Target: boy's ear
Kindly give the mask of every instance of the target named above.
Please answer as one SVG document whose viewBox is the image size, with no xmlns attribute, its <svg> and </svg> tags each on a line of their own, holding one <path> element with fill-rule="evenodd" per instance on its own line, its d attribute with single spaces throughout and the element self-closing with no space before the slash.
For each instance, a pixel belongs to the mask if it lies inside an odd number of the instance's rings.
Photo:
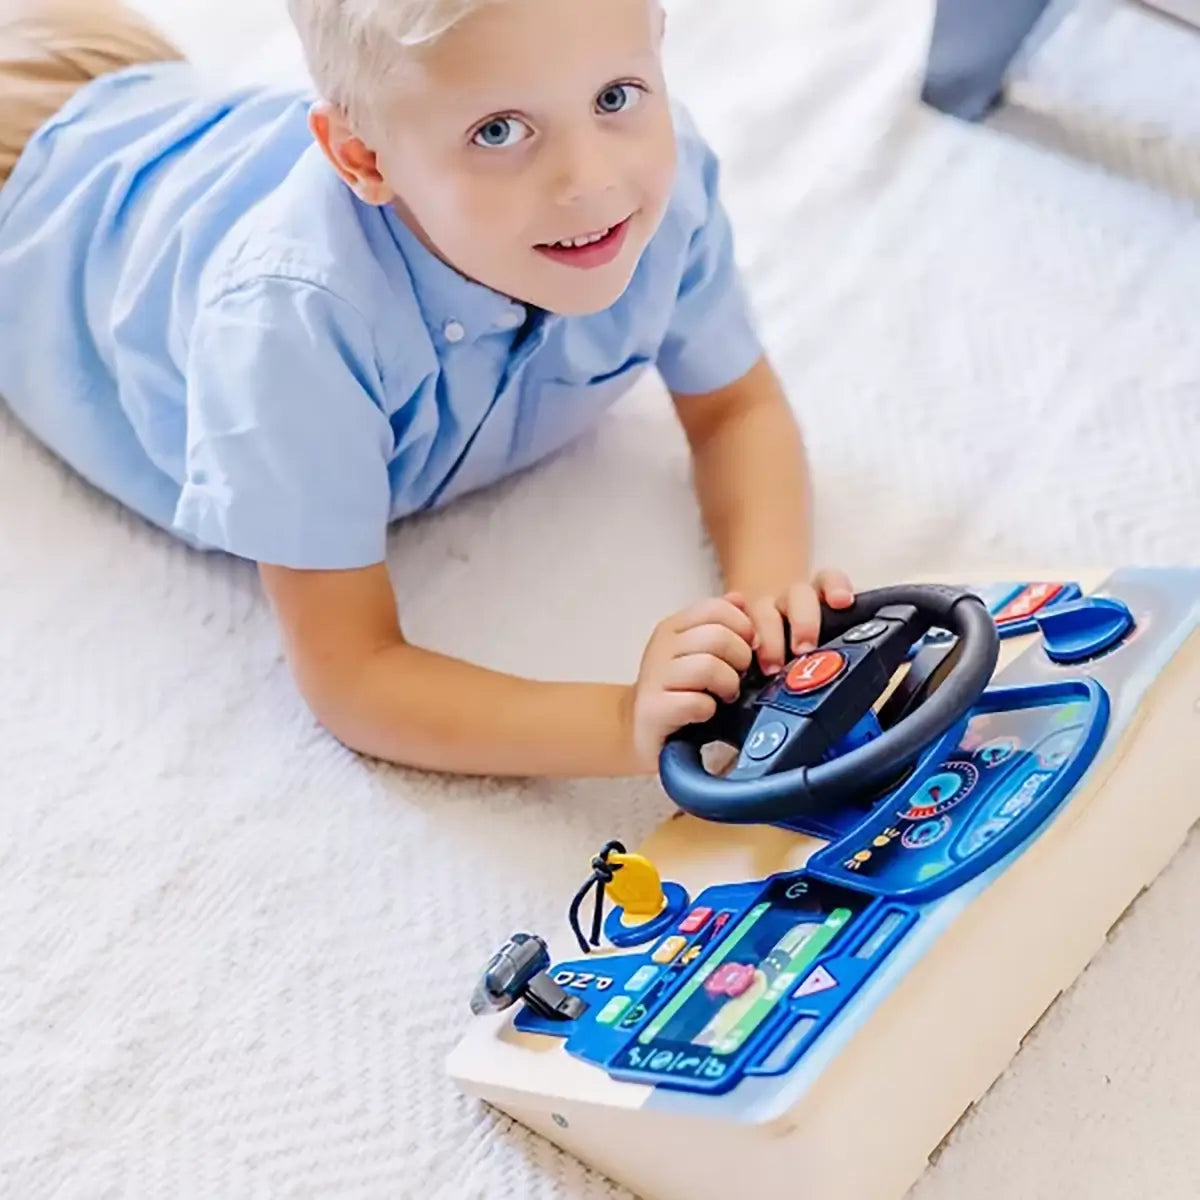
<svg viewBox="0 0 1200 1200">
<path fill-rule="evenodd" d="M 344 113 L 339 109 L 323 101 L 313 105 L 309 112 L 308 122 L 311 133 L 338 174 L 364 203 L 380 206 L 390 204 L 396 195 L 380 173 L 375 152 L 352 131 Z"/>
</svg>

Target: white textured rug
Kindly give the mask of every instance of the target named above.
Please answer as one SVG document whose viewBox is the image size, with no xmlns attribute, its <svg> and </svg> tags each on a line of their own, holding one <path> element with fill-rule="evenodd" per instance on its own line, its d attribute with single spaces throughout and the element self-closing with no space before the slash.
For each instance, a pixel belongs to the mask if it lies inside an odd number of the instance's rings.
<svg viewBox="0 0 1200 1200">
<path fill-rule="evenodd" d="M 360 762 L 316 729 L 292 688 L 251 570 L 184 552 L 85 490 L 0 417 L 0 1195 L 16 1197 L 418 1197 L 542 1200 L 625 1195 L 539 1140 L 456 1095 L 442 1076 L 442 1058 L 463 1026 L 471 977 L 496 943 L 517 927 L 546 928 L 561 910 L 593 850 L 611 835 L 635 841 L 668 810 L 653 783 L 502 784 L 433 778 Z M 918 0 L 777 0 L 748 8 L 734 0 L 674 0 L 670 23 L 673 76 L 725 157 L 728 196 L 766 336 L 802 413 L 817 466 L 821 557 L 847 565 L 864 585 L 917 574 L 929 563 L 1200 561 L 1200 369 L 1196 335 L 1200 226 L 1193 205 L 1006 137 L 939 119 L 913 104 L 929 13 Z M 659 391 L 645 387 L 588 441 L 541 470 L 395 534 L 391 561 L 411 636 L 497 667 L 547 676 L 627 678 L 653 621 L 712 586 L 678 435 Z M 913 1200 L 1195 1199 L 1199 1185 L 1200 842 L 1193 840 L 1029 1040 L 1005 1076 L 947 1142 Z M 213 69 L 288 74 L 297 62 L 277 1 L 143 0 L 146 7 Z M 1155 63 L 1129 54 L 1121 68 L 1154 76 Z"/>
</svg>

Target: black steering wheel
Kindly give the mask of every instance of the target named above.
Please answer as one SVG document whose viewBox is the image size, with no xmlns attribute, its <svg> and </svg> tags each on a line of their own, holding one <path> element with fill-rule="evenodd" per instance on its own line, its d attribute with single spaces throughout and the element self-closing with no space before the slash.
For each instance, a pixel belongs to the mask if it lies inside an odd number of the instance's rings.
<svg viewBox="0 0 1200 1200">
<path fill-rule="evenodd" d="M 901 585 L 861 593 L 849 609 L 822 608 L 821 645 L 769 680 L 754 668 L 746 675 L 738 702 L 721 706 L 711 721 L 683 728 L 665 742 L 660 758 L 660 777 L 667 793 L 681 809 L 701 818 L 730 823 L 777 823 L 826 812 L 856 798 L 861 799 L 900 776 L 933 743 L 963 718 L 990 682 L 999 655 L 999 632 L 983 601 L 972 593 L 936 585 Z M 955 636 L 954 658 L 939 686 L 891 726 L 869 740 L 841 753 L 838 744 L 869 714 L 916 643 L 935 627 Z M 700 757 L 705 744 L 724 741 L 740 751 L 734 768 L 721 777 L 707 772 Z"/>
</svg>

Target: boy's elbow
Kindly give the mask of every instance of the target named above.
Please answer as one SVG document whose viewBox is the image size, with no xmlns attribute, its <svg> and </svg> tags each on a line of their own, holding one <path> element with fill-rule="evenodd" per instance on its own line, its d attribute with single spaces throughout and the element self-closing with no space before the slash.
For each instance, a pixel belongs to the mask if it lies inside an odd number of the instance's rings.
<svg viewBox="0 0 1200 1200">
<path fill-rule="evenodd" d="M 439 747 L 432 714 L 423 708 L 412 673 L 400 659 L 404 647 L 388 647 L 336 667 L 296 672 L 301 695 L 314 718 L 328 734 L 352 752 L 404 766 L 420 768 L 437 765 Z"/>
<path fill-rule="evenodd" d="M 329 660 L 300 653 L 291 655 L 290 664 L 293 679 L 303 701 L 313 718 L 328 734 L 354 752 L 374 756 L 378 755 L 377 736 L 373 735 L 372 728 L 377 722 L 370 720 L 371 677 L 376 673 L 375 654 L 366 654 Z"/>
<path fill-rule="evenodd" d="M 281 629 L 291 674 L 304 701 L 316 720 L 333 736 L 355 751 L 378 757 L 398 757 L 408 753 L 410 730 L 421 718 L 413 660 L 415 652 L 405 642 L 397 618 L 395 596 L 385 563 L 348 570 L 301 570 L 260 564 L 260 576 Z"/>
<path fill-rule="evenodd" d="M 391 757 L 381 753 L 379 740 L 351 707 L 338 698 L 322 694 L 304 696 L 305 703 L 316 722 L 330 737 L 352 752 L 369 757 Z"/>
</svg>

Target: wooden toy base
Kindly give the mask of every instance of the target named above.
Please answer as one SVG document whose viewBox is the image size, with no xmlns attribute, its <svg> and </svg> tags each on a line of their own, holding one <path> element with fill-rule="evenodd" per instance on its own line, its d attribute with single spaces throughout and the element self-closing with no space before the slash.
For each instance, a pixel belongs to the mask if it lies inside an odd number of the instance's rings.
<svg viewBox="0 0 1200 1200">
<path fill-rule="evenodd" d="M 1082 971 L 1128 906 L 1165 866 L 1200 813 L 1200 633 L 1193 633 L 1159 675 L 1125 731 L 1036 840 L 958 916 L 791 1109 L 751 1120 L 713 1119 L 702 1096 L 675 1111 L 644 1105 L 652 1088 L 614 1081 L 601 1070 L 568 1056 L 557 1039 L 514 1031 L 511 1011 L 475 1019 L 449 1060 L 449 1074 L 465 1092 L 480 1097 L 649 1200 L 726 1200 L 749 1183 L 763 1195 L 879 1200 L 903 1196 L 961 1115 L 1001 1074 L 1042 1014 Z M 706 823 L 681 814 L 662 825 L 640 850 L 695 895 L 708 884 L 766 876 L 801 865 L 823 843 L 771 827 L 736 827 Z M 1034 638 L 1005 642 L 1000 665 L 1022 652 Z M 572 942 L 565 927 L 552 933 L 551 948 L 560 952 Z"/>
</svg>

